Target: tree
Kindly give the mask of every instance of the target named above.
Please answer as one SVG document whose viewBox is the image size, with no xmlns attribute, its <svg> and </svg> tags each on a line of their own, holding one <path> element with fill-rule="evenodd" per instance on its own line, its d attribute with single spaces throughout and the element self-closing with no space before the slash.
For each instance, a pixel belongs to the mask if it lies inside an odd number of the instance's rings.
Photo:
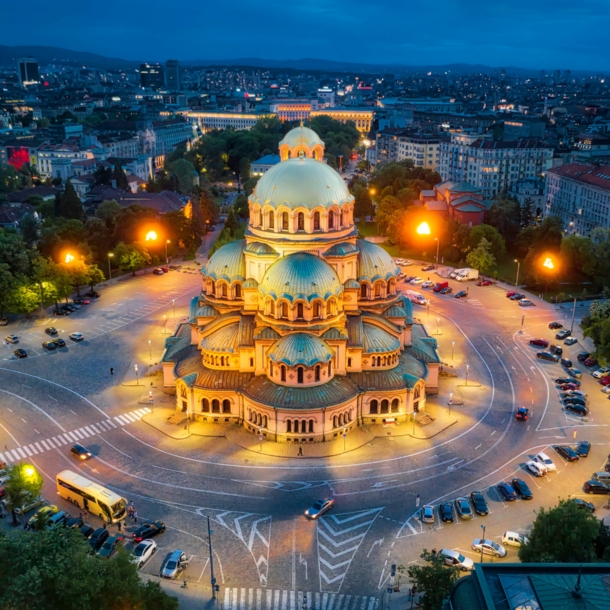
<svg viewBox="0 0 610 610">
<path fill-rule="evenodd" d="M 122 211 L 123 207 L 115 200 L 104 200 L 98 207 L 95 213 L 96 217 L 105 221 L 109 221 L 113 222 L 116 218 L 118 214 Z"/>
<path fill-rule="evenodd" d="M 37 242 L 39 235 L 39 222 L 33 214 L 27 212 L 22 218 L 19 224 L 19 229 L 29 249 Z"/>
<path fill-rule="evenodd" d="M 364 219 L 365 217 L 373 215 L 374 211 L 372 200 L 368 188 L 364 185 L 360 183 L 356 183 L 352 191 L 352 193 L 355 199 L 354 210 L 354 216 L 360 219 Z"/>
<path fill-rule="evenodd" d="M 87 276 L 87 284 L 90 286 L 91 290 L 94 290 L 95 286 L 105 280 L 105 275 L 100 268 L 95 264 L 89 265 Z"/>
<path fill-rule="evenodd" d="M 191 162 L 182 158 L 176 160 L 167 167 L 171 173 L 175 175 L 178 181 L 180 193 L 187 194 L 191 193 L 195 185 L 195 179 L 197 176 L 197 172 Z"/>
<path fill-rule="evenodd" d="M 217 222 L 218 218 L 218 208 L 214 202 L 210 194 L 206 189 L 202 189 L 199 198 L 199 202 L 202 220 L 207 227 Z"/>
<path fill-rule="evenodd" d="M 136 565 L 131 560 L 127 551 L 121 547 L 112 559 L 104 559 L 90 553 L 90 548 L 78 530 L 57 527 L 40 531 L 34 535 L 29 532 L 0 532 L 0 607 L 18 610 L 80 610 L 84 608 L 95 608 L 99 610 L 113 610 L 117 608 L 128 608 L 132 610 L 178 610 L 178 600 L 164 592 L 156 581 L 144 584 L 140 579 Z"/>
<path fill-rule="evenodd" d="M 528 536 L 528 542 L 520 547 L 518 552 L 519 558 L 522 562 L 571 563 L 590 562 L 596 560 L 596 552 L 594 544 L 599 533 L 600 523 L 590 511 L 581 509 L 574 503 L 567 500 L 560 500 L 558 505 L 549 509 L 541 508 L 534 522 L 532 531 Z"/>
<path fill-rule="evenodd" d="M 471 250 L 476 248 L 484 237 L 490 245 L 490 248 L 496 258 L 499 259 L 503 258 L 506 252 L 506 247 L 504 239 L 500 234 L 497 229 L 489 225 L 481 224 L 470 229 L 468 237 L 468 246 Z"/>
<path fill-rule="evenodd" d="M 519 203 L 514 199 L 508 196 L 504 193 L 499 193 L 497 197 L 492 204 L 486 216 L 486 223 L 496 228 L 508 244 L 513 244 L 520 228 L 520 216 Z"/>
<path fill-rule="evenodd" d="M 42 300 L 40 287 L 30 281 L 26 276 L 20 275 L 16 278 L 8 297 L 6 306 L 7 310 L 13 313 L 24 313 L 28 315 L 38 308 Z"/>
<path fill-rule="evenodd" d="M 113 170 L 112 177 L 116 184 L 116 187 L 128 192 L 130 189 L 129 183 L 125 172 L 120 164 L 115 165 Z"/>
<path fill-rule="evenodd" d="M 25 525 L 25 513 L 23 507 L 29 499 L 37 498 L 40 494 L 42 488 L 43 482 L 42 476 L 30 464 L 19 463 L 7 467 L 7 479 L 4 484 L 4 488 L 6 492 L 6 507 L 11 511 L 14 525 L 17 525 L 17 515 L 15 510 L 20 508 L 23 519 Z"/>
<path fill-rule="evenodd" d="M 426 565 L 413 564 L 409 566 L 407 572 L 417 591 L 424 593 L 421 607 L 424 610 L 440 610 L 443 606 L 443 602 L 448 596 L 453 585 L 459 578 L 459 569 L 454 566 L 445 566 L 442 556 L 430 552 L 424 549 L 420 557 L 429 564 Z"/>
<path fill-rule="evenodd" d="M 478 270 L 481 274 L 489 274 L 496 261 L 495 257 L 489 252 L 491 245 L 489 241 L 484 237 L 482 237 L 478 246 L 467 255 L 466 260 L 467 264 L 471 267 Z"/>
<path fill-rule="evenodd" d="M 15 229 L 0 229 L 0 261 L 9 265 L 10 271 L 14 274 L 26 274 L 29 270 L 29 260 L 27 246 L 22 236 Z"/>
<path fill-rule="evenodd" d="M 225 229 L 229 232 L 231 236 L 235 236 L 236 231 L 239 229 L 240 225 L 239 221 L 236 216 L 233 207 L 231 207 L 228 212 L 227 217 L 224 224 Z"/>
<path fill-rule="evenodd" d="M 11 295 L 16 283 L 15 277 L 11 272 L 7 263 L 0 263 L 0 318 L 3 318 L 5 313 L 8 311 Z"/>
<path fill-rule="evenodd" d="M 55 210 L 55 215 L 65 218 L 82 220 L 84 216 L 84 210 L 80 198 L 79 198 L 69 180 L 68 179 L 63 194 L 56 195 Z"/>
<path fill-rule="evenodd" d="M 135 272 L 151 262 L 151 257 L 147 249 L 143 244 L 136 242 L 128 245 L 122 242 L 117 245 L 114 251 L 114 258 L 122 272 L 126 272 L 131 271 L 135 277 Z"/>
<path fill-rule="evenodd" d="M 56 277 L 58 273 L 58 265 L 51 260 L 42 256 L 38 256 L 32 262 L 32 270 L 31 277 L 33 282 L 38 288 L 39 298 L 38 302 L 43 303 L 50 300 L 57 302 L 58 294 L 57 288 L 55 282 Z"/>
<path fill-rule="evenodd" d="M 519 210 L 520 224 L 521 228 L 525 228 L 531 224 L 534 217 L 533 202 L 531 198 L 527 197 L 521 205 L 520 203 Z"/>
</svg>

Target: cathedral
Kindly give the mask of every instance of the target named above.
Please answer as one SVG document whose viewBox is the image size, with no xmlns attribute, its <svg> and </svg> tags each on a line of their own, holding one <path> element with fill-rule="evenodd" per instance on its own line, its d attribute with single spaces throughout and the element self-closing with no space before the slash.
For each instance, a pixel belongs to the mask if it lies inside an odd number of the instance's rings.
<svg viewBox="0 0 610 610">
<path fill-rule="evenodd" d="M 439 360 L 436 340 L 428 336 L 423 325 L 414 321 L 411 302 L 403 296 L 398 285 L 399 269 L 384 248 L 359 238 L 354 221 L 354 200 L 340 175 L 324 162 L 324 143 L 314 131 L 301 125 L 287 133 L 279 146 L 281 161 L 262 176 L 249 199 L 249 222 L 244 239 L 227 244 L 214 253 L 202 271 L 202 292 L 192 300 L 189 320 L 168 339 L 162 361 L 165 389 L 176 393 L 176 408 L 197 420 L 224 425 L 237 424 L 267 440 L 296 443 L 329 441 L 359 425 L 390 425 L 405 421 L 426 408 L 426 393 L 437 393 Z"/>
</svg>

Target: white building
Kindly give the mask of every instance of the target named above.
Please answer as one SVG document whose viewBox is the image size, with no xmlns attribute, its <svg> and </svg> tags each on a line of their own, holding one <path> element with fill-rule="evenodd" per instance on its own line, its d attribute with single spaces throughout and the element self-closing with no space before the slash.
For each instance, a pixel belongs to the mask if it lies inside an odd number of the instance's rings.
<svg viewBox="0 0 610 610">
<path fill-rule="evenodd" d="M 600 165 L 574 163 L 551 169 L 547 172 L 544 198 L 545 202 L 544 215 L 555 215 L 561 219 L 565 230 L 568 234 L 588 235 L 595 227 L 610 228 L 610 165 Z"/>
<path fill-rule="evenodd" d="M 440 145 L 443 139 L 437 135 L 416 132 L 404 129 L 390 128 L 377 132 L 376 145 L 376 155 L 378 163 L 384 163 L 402 161 L 410 158 L 416 167 L 438 170 L 440 157 Z"/>
<path fill-rule="evenodd" d="M 443 180 L 457 183 L 466 181 L 481 189 L 485 199 L 490 199 L 503 190 L 509 190 L 514 183 L 525 178 L 544 174 L 553 165 L 553 148 L 545 145 L 539 140 L 531 139 L 522 139 L 510 142 L 493 141 L 488 134 L 460 132 L 452 133 L 450 142 L 441 142 L 439 171 Z"/>
<path fill-rule="evenodd" d="M 261 119 L 266 117 L 273 116 L 273 114 L 267 113 L 236 113 L 220 112 L 190 111 L 187 116 L 189 121 L 198 127 L 203 134 L 212 130 L 222 130 L 230 127 L 236 130 L 249 130 Z"/>
<path fill-rule="evenodd" d="M 545 181 L 541 179 L 533 177 L 529 177 L 514 183 L 512 185 L 509 190 L 509 194 L 519 202 L 522 207 L 525 203 L 525 201 L 529 199 L 532 203 L 532 207 L 534 214 L 538 210 L 542 211 L 544 199 Z"/>
<path fill-rule="evenodd" d="M 42 178 L 60 178 L 64 181 L 68 179 L 75 174 L 74 168 L 71 166 L 76 162 L 94 158 L 94 153 L 90 150 L 81 150 L 77 145 L 65 144 L 54 145 L 48 144 L 44 144 L 35 150 L 35 156 L 34 160 L 37 168 Z"/>
</svg>

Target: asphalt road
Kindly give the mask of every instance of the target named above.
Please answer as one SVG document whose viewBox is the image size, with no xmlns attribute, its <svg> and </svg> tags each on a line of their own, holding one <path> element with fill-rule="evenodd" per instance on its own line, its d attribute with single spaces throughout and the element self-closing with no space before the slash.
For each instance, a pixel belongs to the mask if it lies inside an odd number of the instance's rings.
<svg viewBox="0 0 610 610">
<path fill-rule="evenodd" d="M 604 464 L 608 449 L 607 429 L 610 424 L 605 394 L 583 368 L 583 388 L 590 394 L 591 414 L 586 422 L 563 412 L 552 378 L 562 373 L 560 365 L 539 361 L 528 342 L 531 337 L 553 338 L 547 323 L 561 317 L 547 304 L 525 309 L 505 298 L 505 290 L 496 286 L 478 287 L 469 282 L 467 300 L 430 293 L 430 308 L 415 306 L 416 314 L 438 340 L 442 358 L 455 377 L 442 378 L 434 409 L 449 409 L 449 392 L 465 404 L 451 407 L 459 422 L 430 441 L 408 436 L 381 438 L 358 450 L 327 460 L 273 458 L 242 450 L 222 438 L 171 439 L 142 421 L 150 379 L 141 377 L 150 363 L 158 362 L 167 332 L 186 316 L 189 299 L 200 290 L 199 274 L 172 272 L 163 276 L 142 275 L 103 289 L 101 299 L 70 317 L 53 320 L 62 337 L 75 330 L 85 333 L 87 340 L 48 354 L 39 349 L 48 320 L 9 326 L 5 331 L 23 336 L 22 345 L 34 353 L 27 360 L 11 360 L 8 347 L 0 364 L 0 452 L 11 461 L 30 460 L 45 476 L 44 496 L 66 510 L 74 509 L 55 494 L 54 475 L 66 468 L 74 469 L 116 490 L 136 504 L 140 519 L 162 519 L 168 531 L 157 538 L 160 550 L 141 570 L 155 576 L 168 553 L 180 547 L 192 558 L 184 576 L 190 582 L 209 582 L 207 516 L 212 520 L 215 572 L 225 607 L 292 608 L 306 591 L 310 608 L 334 598 L 340 610 L 373 609 L 388 584 L 390 565 L 417 562 L 422 548 L 455 548 L 476 559 L 470 546 L 485 524 L 487 537 L 498 541 L 505 530 L 528 531 L 538 507 L 554 505 L 558 497 L 583 496 L 582 483 Z M 422 525 L 416 516 L 419 505 L 452 499 L 482 489 L 490 503 L 491 515 L 451 524 Z M 594 445 L 589 459 L 567 465 L 552 449 L 551 444 L 572 442 L 575 431 L 578 440 L 589 439 Z M 502 502 L 495 489 L 497 483 L 518 476 L 526 480 L 535 494 L 532 501 Z M 525 461 L 543 449 L 555 460 L 558 471 L 536 480 L 523 469 Z M 303 510 L 320 497 L 335 497 L 335 507 L 317 522 L 305 520 Z M 87 445 L 96 457 L 78 464 L 68 454 L 74 438 Z M 529 422 L 515 421 L 516 408 L 523 405 L 533 410 Z M 574 356 L 582 349 L 578 344 L 565 350 Z M 154 400 L 163 398 L 153 379 Z M 136 385 L 134 364 L 139 364 L 140 385 Z M 589 497 L 600 508 L 606 497 Z M 516 549 L 511 548 L 506 561 L 516 560 Z M 455 290 L 464 285 L 449 281 Z"/>
</svg>

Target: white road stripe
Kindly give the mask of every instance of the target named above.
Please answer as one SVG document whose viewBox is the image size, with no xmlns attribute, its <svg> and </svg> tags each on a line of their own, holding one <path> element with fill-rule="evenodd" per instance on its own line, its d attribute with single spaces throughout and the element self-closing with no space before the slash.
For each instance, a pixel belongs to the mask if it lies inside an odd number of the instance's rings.
<svg viewBox="0 0 610 610">
<path fill-rule="evenodd" d="M 29 457 L 33 455 L 29 448 L 26 446 L 24 446 L 23 449 L 27 454 L 28 456 Z"/>
<path fill-rule="evenodd" d="M 125 414 L 123 414 L 122 417 L 128 419 L 129 422 L 134 423 L 138 419 L 128 413 Z"/>
<path fill-rule="evenodd" d="M 90 435 L 88 433 L 86 434 L 81 431 L 83 430 L 74 430 L 73 429 L 72 434 L 76 435 L 79 440 L 82 440 Z"/>
<path fill-rule="evenodd" d="M 115 421 L 116 421 L 122 425 L 127 425 L 125 424 L 131 423 L 127 420 L 125 420 L 121 417 L 123 416 L 116 416 L 114 417 Z"/>
<path fill-rule="evenodd" d="M 138 416 L 139 419 L 148 413 L 143 409 L 139 409 L 137 410 L 132 412 L 132 414 L 134 414 Z"/>
<path fill-rule="evenodd" d="M 8 458 L 4 458 L 6 457 L 1 453 L 0 454 L 0 459 L 2 462 L 6 462 Z"/>
<path fill-rule="evenodd" d="M 45 451 L 44 450 L 41 445 L 37 442 L 34 443 L 34 444 L 41 453 Z"/>
<path fill-rule="evenodd" d="M 41 444 L 45 447 L 46 450 L 50 450 L 51 448 L 46 442 L 45 440 L 40 440 Z"/>
<path fill-rule="evenodd" d="M 116 424 L 111 420 L 109 419 L 108 421 L 107 419 L 105 423 L 109 424 L 112 428 L 117 428 Z"/>
<path fill-rule="evenodd" d="M 66 441 L 62 436 L 58 435 L 58 437 L 53 437 L 53 441 L 55 441 L 58 446 L 64 445 L 68 443 Z"/>
<path fill-rule="evenodd" d="M 77 442 L 81 439 L 72 432 L 68 432 L 67 434 L 70 438 L 72 442 Z"/>
<path fill-rule="evenodd" d="M 246 602 L 246 590 L 242 588 L 240 594 L 240 610 L 246 610 L 245 604 Z"/>
<path fill-rule="evenodd" d="M 84 429 L 90 433 L 91 435 L 95 435 L 100 433 L 100 431 L 95 428 L 94 427 L 92 423 L 90 426 L 84 426 Z"/>
</svg>

